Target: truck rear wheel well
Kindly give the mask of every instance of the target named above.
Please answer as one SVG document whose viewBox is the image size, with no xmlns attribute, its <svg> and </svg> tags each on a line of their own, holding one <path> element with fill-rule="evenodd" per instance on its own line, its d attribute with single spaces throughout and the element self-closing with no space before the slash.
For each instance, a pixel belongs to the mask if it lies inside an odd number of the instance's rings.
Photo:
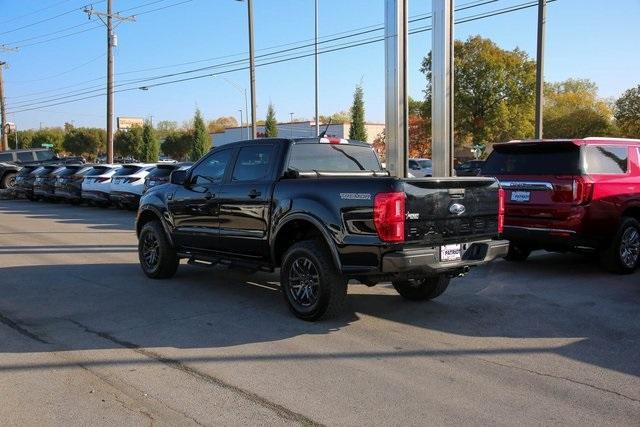
<svg viewBox="0 0 640 427">
<path fill-rule="evenodd" d="M 302 219 L 298 219 L 290 221 L 279 230 L 274 243 L 274 261 L 277 268 L 281 265 L 283 257 L 288 248 L 297 242 L 307 240 L 318 240 L 324 242 L 325 246 L 327 244 L 322 233 L 312 222 Z"/>
</svg>

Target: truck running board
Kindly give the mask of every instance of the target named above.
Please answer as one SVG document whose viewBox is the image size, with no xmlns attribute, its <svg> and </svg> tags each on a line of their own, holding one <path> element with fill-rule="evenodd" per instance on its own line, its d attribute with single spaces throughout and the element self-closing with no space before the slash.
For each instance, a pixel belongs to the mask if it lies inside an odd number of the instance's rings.
<svg viewBox="0 0 640 427">
<path fill-rule="evenodd" d="M 247 271 L 252 273 L 260 271 L 267 272 L 274 272 L 273 268 L 267 265 L 256 263 L 249 261 L 217 257 L 206 257 L 206 256 L 181 253 L 179 256 L 188 259 L 187 263 L 194 266 L 209 267 L 213 267 L 217 265 L 223 265 L 230 268 Z"/>
</svg>

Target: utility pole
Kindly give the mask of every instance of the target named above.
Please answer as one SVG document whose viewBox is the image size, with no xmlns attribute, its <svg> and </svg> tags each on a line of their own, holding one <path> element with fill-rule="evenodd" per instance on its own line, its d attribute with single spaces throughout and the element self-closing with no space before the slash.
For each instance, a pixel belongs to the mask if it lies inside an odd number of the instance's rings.
<svg viewBox="0 0 640 427">
<path fill-rule="evenodd" d="M 7 62 L 0 61 L 0 104 L 1 126 L 1 132 L 2 138 L 0 146 L 0 151 L 4 151 L 8 149 L 8 133 L 6 116 L 5 103 L 4 87 L 3 74 L 3 70 Z"/>
<path fill-rule="evenodd" d="M 247 0 L 248 22 L 249 43 L 250 59 L 250 84 L 251 106 L 252 134 L 253 139 L 257 139 L 256 101 L 255 84 L 255 57 L 254 46 L 253 23 L 253 0 Z"/>
<path fill-rule="evenodd" d="M 107 126 L 107 163 L 113 163 L 113 114 L 114 94 L 113 90 L 114 84 L 114 67 L 113 48 L 117 46 L 117 39 L 113 31 L 113 20 L 120 22 L 130 21 L 131 22 L 135 21 L 135 17 L 131 16 L 123 16 L 118 14 L 114 14 L 112 10 L 112 0 L 107 0 L 107 12 L 98 12 L 93 10 L 93 6 L 84 8 L 84 11 L 88 16 L 90 20 L 93 14 L 98 17 L 107 28 Z"/>
<path fill-rule="evenodd" d="M 255 56 L 254 47 L 253 24 L 253 0 L 246 0 L 247 4 L 248 26 L 249 45 L 250 65 L 250 84 L 251 106 L 252 136 L 253 140 L 257 138 L 256 102 L 255 83 Z M 244 0 L 236 0 L 241 2 Z"/>
<path fill-rule="evenodd" d="M 319 74 L 318 51 L 319 25 L 319 0 L 315 0 L 315 41 L 314 45 L 315 53 L 314 58 L 315 56 L 315 123 L 316 131 L 315 135 L 319 136 L 320 132 L 319 113 Z"/>
<path fill-rule="evenodd" d="M 547 0 L 538 0 L 538 11 L 537 34 L 537 48 L 536 71 L 536 96 L 535 127 L 535 139 L 543 139 L 543 115 L 544 93 L 544 55 L 545 33 L 546 7 Z"/>
</svg>

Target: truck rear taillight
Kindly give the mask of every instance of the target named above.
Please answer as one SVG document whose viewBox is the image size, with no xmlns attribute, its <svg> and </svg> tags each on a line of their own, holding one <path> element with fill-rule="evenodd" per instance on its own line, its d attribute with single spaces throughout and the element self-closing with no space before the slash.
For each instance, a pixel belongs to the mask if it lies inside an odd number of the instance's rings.
<svg viewBox="0 0 640 427">
<path fill-rule="evenodd" d="M 388 193 L 377 193 L 374 199 L 374 224 L 380 239 L 386 242 L 404 242 L 405 208 L 405 194 L 402 192 L 390 192 Z"/>
<path fill-rule="evenodd" d="M 505 190 L 499 187 L 498 192 L 498 218 L 497 222 L 498 228 L 498 233 L 503 233 L 504 229 L 505 215 Z"/>
<path fill-rule="evenodd" d="M 587 176 L 581 176 L 574 178 L 572 186 L 573 196 L 573 202 L 579 205 L 587 203 L 591 201 L 593 193 L 593 182 L 591 178 Z"/>
</svg>

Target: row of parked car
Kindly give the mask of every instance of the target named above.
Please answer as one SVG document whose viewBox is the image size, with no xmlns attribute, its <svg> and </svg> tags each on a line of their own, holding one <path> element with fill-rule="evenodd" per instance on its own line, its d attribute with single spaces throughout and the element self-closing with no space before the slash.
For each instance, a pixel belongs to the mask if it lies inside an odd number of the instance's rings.
<svg viewBox="0 0 640 427">
<path fill-rule="evenodd" d="M 620 273 L 631 273 L 637 269 L 640 259 L 640 140 L 597 137 L 571 140 L 513 141 L 494 145 L 493 150 L 485 162 L 473 161 L 457 166 L 456 175 L 495 177 L 499 181 L 505 195 L 504 237 L 510 241 L 507 259 L 511 261 L 525 261 L 532 251 L 541 249 L 556 252 L 568 251 L 598 255 L 607 269 Z M 150 165 L 138 163 L 120 165 L 100 164 L 93 165 L 75 164 L 60 164 L 60 159 L 53 159 L 47 164 L 17 165 L 16 159 L 5 165 L 4 176 L 0 157 L 0 180 L 10 183 L 13 175 L 17 173 L 13 189 L 30 199 L 64 199 L 74 203 L 84 201 L 99 205 L 137 206 L 141 195 L 151 187 L 168 181 L 172 170 L 189 168 L 190 164 L 169 162 Z M 430 159 L 409 159 L 410 177 L 430 176 Z M 52 155 L 38 152 L 29 154 L 31 161 Z M 21 168 L 18 172 L 12 172 L 8 166 Z M 459 217 L 467 217 L 470 213 L 462 211 Z M 0 153 L 14 157 L 21 153 Z"/>
<path fill-rule="evenodd" d="M 156 164 L 135 163 L 129 164 L 84 164 L 80 163 L 62 164 L 57 163 L 24 165 L 16 175 L 13 189 L 17 195 L 21 195 L 31 200 L 62 200 L 77 204 L 83 202 L 99 206 L 113 205 L 124 208 L 137 208 L 140 198 L 149 188 L 167 182 L 172 171 L 179 169 L 187 169 L 192 163 L 164 162 Z"/>
</svg>

